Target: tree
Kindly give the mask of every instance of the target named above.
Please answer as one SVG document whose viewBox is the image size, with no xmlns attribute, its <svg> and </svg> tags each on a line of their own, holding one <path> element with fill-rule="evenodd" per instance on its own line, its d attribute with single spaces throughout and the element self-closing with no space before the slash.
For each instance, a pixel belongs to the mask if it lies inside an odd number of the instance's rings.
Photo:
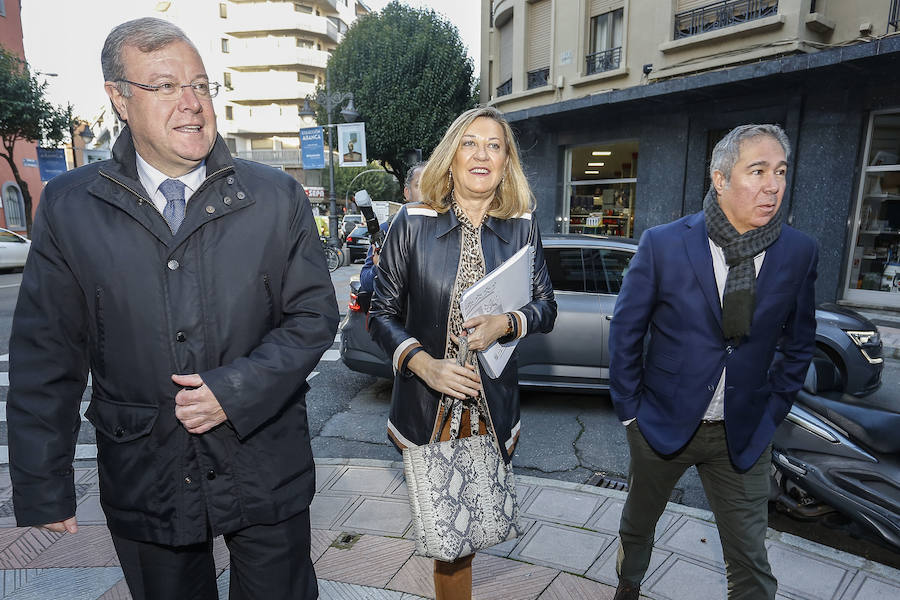
<svg viewBox="0 0 900 600">
<path fill-rule="evenodd" d="M 343 167 L 335 170 L 335 184 L 336 198 L 340 201 L 359 190 L 366 189 L 372 199 L 378 201 L 402 201 L 402 188 L 395 179 L 393 174 L 383 170 L 377 163 L 372 162 L 366 167 Z M 329 189 L 326 182 L 325 190 Z"/>
<path fill-rule="evenodd" d="M 406 154 L 413 149 L 422 149 L 424 157 L 429 156 L 453 120 L 463 111 L 473 107 L 473 68 L 455 26 L 439 17 L 434 11 L 410 8 L 393 1 L 380 12 L 363 16 L 352 25 L 328 61 L 331 91 L 353 92 L 355 106 L 366 125 L 366 142 L 369 159 L 378 161 L 402 182 L 409 167 Z"/>
<path fill-rule="evenodd" d="M 23 141 L 32 142 L 45 141 L 52 145 L 58 144 L 64 137 L 68 129 L 68 118 L 65 111 L 50 104 L 46 99 L 44 93 L 48 83 L 40 83 L 30 72 L 27 64 L 15 54 L 0 46 L 0 146 L 0 156 L 6 160 L 22 193 L 25 212 L 27 232 L 31 233 L 33 204 L 31 193 L 16 164 L 14 149 L 17 142 Z"/>
</svg>

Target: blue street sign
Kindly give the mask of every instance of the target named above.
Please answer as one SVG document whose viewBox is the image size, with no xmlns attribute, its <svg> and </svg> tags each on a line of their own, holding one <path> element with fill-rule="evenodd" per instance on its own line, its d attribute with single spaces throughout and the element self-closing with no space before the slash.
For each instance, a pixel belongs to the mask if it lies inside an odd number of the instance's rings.
<svg viewBox="0 0 900 600">
<path fill-rule="evenodd" d="M 305 170 L 325 168 L 324 143 L 322 127 L 300 128 L 301 151 L 302 165 Z"/>
<path fill-rule="evenodd" d="M 49 181 L 54 177 L 65 172 L 67 168 L 65 156 L 65 150 L 61 148 L 49 148 L 37 147 L 37 153 L 40 175 L 42 181 Z"/>
</svg>

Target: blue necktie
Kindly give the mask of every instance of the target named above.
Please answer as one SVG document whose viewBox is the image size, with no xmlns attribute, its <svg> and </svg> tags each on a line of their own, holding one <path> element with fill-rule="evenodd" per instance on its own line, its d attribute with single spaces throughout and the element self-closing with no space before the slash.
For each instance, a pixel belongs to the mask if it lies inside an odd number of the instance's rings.
<svg viewBox="0 0 900 600">
<path fill-rule="evenodd" d="M 167 200 L 167 202 L 162 214 L 168 224 L 173 236 L 177 231 L 185 217 L 185 184 L 179 180 L 173 179 L 168 179 L 159 184 L 159 189 Z"/>
</svg>

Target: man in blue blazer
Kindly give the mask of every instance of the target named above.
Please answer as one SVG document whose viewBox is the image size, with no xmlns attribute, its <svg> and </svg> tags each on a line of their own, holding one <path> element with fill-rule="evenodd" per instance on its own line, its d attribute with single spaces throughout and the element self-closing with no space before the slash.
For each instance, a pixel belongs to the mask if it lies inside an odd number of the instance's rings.
<svg viewBox="0 0 900 600">
<path fill-rule="evenodd" d="M 688 467 L 696 465 L 718 526 L 727 570 L 729 599 L 774 599 L 777 585 L 769 565 L 765 545 L 772 437 L 800 389 L 814 350 L 817 245 L 810 237 L 784 224 L 785 209 L 782 205 L 790 146 L 784 131 L 776 125 L 743 125 L 732 130 L 714 148 L 710 168 L 712 184 L 700 212 L 644 232 L 616 303 L 610 334 L 612 400 L 620 420 L 626 425 L 631 457 L 628 497 L 621 517 L 616 600 L 636 600 L 650 560 L 656 524 L 677 481 Z"/>
</svg>

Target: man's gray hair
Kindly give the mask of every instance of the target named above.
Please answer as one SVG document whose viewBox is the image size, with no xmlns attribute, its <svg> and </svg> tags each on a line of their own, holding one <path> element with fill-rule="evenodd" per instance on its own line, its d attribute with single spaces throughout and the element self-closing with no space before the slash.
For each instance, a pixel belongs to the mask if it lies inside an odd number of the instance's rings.
<svg viewBox="0 0 900 600">
<path fill-rule="evenodd" d="M 415 163 L 411 166 L 407 172 L 404 184 L 404 187 L 409 188 L 416 173 L 423 169 L 427 163 L 423 161 L 420 161 Z"/>
<path fill-rule="evenodd" d="M 182 29 L 168 21 L 152 17 L 144 17 L 123 23 L 113 28 L 107 37 L 101 53 L 101 62 L 103 74 L 105 81 L 114 82 L 120 93 L 126 97 L 131 97 L 132 91 L 129 85 L 120 80 L 126 79 L 125 66 L 122 57 L 123 51 L 126 46 L 131 46 L 145 53 L 153 52 L 180 40 L 197 49 Z"/>
<path fill-rule="evenodd" d="M 762 136 L 768 136 L 776 140 L 783 148 L 786 158 L 790 156 L 790 142 L 785 132 L 780 126 L 773 124 L 749 124 L 736 127 L 723 137 L 716 145 L 713 150 L 709 170 L 711 180 L 715 171 L 720 171 L 725 177 L 726 181 L 730 181 L 731 172 L 739 157 L 740 147 L 744 141 Z"/>
</svg>

